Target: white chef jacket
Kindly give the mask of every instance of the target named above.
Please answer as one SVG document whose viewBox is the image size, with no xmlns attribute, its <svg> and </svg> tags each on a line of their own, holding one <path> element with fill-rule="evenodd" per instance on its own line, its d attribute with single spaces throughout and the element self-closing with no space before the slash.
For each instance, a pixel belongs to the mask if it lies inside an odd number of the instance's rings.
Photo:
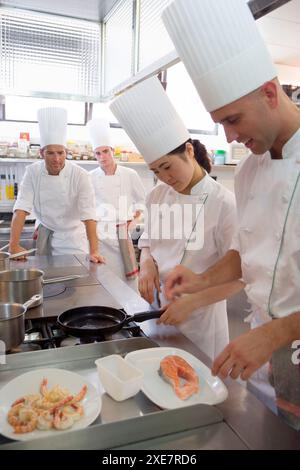
<svg viewBox="0 0 300 470">
<path fill-rule="evenodd" d="M 149 247 L 151 253 L 158 265 L 161 281 L 163 282 L 168 272 L 181 262 L 195 272 L 200 273 L 205 271 L 225 254 L 229 248 L 236 226 L 235 200 L 233 194 L 206 174 L 200 182 L 192 188 L 191 195 L 184 195 L 177 192 L 171 187 L 163 183 L 154 188 L 147 198 L 147 208 L 149 213 L 151 206 L 167 204 L 194 205 L 198 203 L 202 196 L 206 194 L 207 198 L 197 220 L 204 224 L 203 248 L 188 251 L 182 260 L 183 255 L 190 232 L 190 227 L 186 231 L 186 235 L 179 238 L 179 231 L 176 239 L 154 239 L 148 236 L 152 229 L 149 222 L 145 225 L 145 230 L 139 241 L 139 248 Z M 226 311 L 226 300 L 206 307 L 195 310 L 189 318 L 178 327 L 180 331 L 196 344 L 206 354 L 213 359 L 225 348 L 229 341 L 227 312 Z M 159 212 L 154 211 L 153 219 L 149 219 L 153 228 L 160 218 L 161 225 L 165 219 L 159 216 Z M 181 222 L 176 219 L 174 230 L 180 229 Z M 190 221 L 185 219 L 184 223 L 190 226 Z M 200 229 L 199 225 L 196 230 Z"/>
<path fill-rule="evenodd" d="M 282 152 L 283 160 L 272 160 L 269 152 L 263 155 L 250 155 L 238 167 L 235 179 L 235 190 L 237 203 L 238 221 L 238 232 L 233 241 L 232 248 L 238 250 L 241 257 L 243 278 L 246 284 L 246 291 L 249 299 L 254 308 L 261 310 L 261 319 L 266 321 L 273 317 L 283 317 L 292 313 L 300 311 L 300 296 L 299 292 L 300 278 L 300 142 L 300 128 L 284 146 Z"/>
<path fill-rule="evenodd" d="M 235 190 L 237 203 L 238 223 L 238 230 L 233 240 L 231 248 L 239 251 L 241 257 L 243 278 L 246 284 L 245 290 L 252 306 L 252 313 L 250 317 L 251 328 L 257 327 L 273 318 L 279 318 L 300 311 L 300 296 L 299 292 L 300 278 L 300 167 L 300 130 L 299 129 L 284 146 L 282 150 L 283 160 L 272 160 L 269 151 L 263 155 L 251 155 L 242 161 L 237 170 L 235 178 Z M 249 382 L 249 388 L 271 408 L 275 411 L 275 391 L 269 384 L 267 363 L 253 375 Z"/>
<path fill-rule="evenodd" d="M 141 180 L 136 171 L 132 169 L 121 166 L 118 166 L 114 175 L 107 175 L 100 167 L 90 172 L 96 198 L 97 222 L 97 232 L 100 243 L 100 250 L 102 255 L 106 258 L 106 262 L 109 268 L 124 281 L 127 281 L 125 276 L 122 257 L 120 252 L 116 229 L 116 224 L 120 222 L 125 222 L 133 219 L 133 214 L 145 204 L 145 189 Z M 136 288 L 136 280 L 133 287 L 133 281 L 128 281 L 132 287 Z"/>
<path fill-rule="evenodd" d="M 13 210 L 22 210 L 30 213 L 33 209 L 38 220 L 47 228 L 54 232 L 51 240 L 52 250 L 52 254 L 56 255 L 61 254 L 79 254 L 88 252 L 88 243 L 86 235 L 85 227 L 82 221 L 89 220 L 96 220 L 95 197 L 89 174 L 77 165 L 69 161 L 65 161 L 65 166 L 57 176 L 49 175 L 44 161 L 40 161 L 26 167 L 26 171 L 21 183 L 17 199 Z"/>
</svg>

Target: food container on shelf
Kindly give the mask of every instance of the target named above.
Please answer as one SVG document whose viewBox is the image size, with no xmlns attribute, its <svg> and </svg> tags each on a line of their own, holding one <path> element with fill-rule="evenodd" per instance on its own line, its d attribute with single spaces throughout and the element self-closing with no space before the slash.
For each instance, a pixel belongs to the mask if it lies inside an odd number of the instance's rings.
<svg viewBox="0 0 300 470">
<path fill-rule="evenodd" d="M 130 364 L 117 354 L 98 359 L 94 362 L 97 366 L 99 378 L 102 385 L 106 392 L 116 401 L 122 401 L 134 396 L 140 391 L 144 373 Z"/>
</svg>

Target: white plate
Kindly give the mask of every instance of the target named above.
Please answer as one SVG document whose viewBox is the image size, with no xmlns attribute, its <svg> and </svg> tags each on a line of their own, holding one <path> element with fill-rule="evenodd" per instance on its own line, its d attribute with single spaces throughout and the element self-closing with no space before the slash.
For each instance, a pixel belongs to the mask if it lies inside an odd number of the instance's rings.
<svg viewBox="0 0 300 470">
<path fill-rule="evenodd" d="M 145 395 L 160 408 L 167 409 L 173 409 L 200 403 L 205 404 L 214 405 L 220 403 L 226 399 L 228 395 L 227 388 L 218 377 L 213 377 L 209 368 L 194 356 L 183 350 L 175 348 L 160 347 L 158 348 L 150 348 L 131 352 L 126 355 L 125 359 L 144 372 L 144 377 L 142 386 L 142 390 Z M 186 400 L 181 400 L 175 393 L 173 387 L 164 380 L 158 373 L 161 360 L 168 355 L 178 355 L 187 361 L 195 370 L 199 378 L 199 389 L 198 393 L 193 395 Z"/>
<path fill-rule="evenodd" d="M 0 433 L 10 439 L 25 441 L 43 437 L 61 434 L 66 432 L 84 428 L 90 425 L 98 416 L 101 410 L 101 398 L 95 387 L 86 381 L 83 377 L 76 373 L 66 370 L 51 368 L 46 369 L 38 369 L 21 375 L 12 380 L 3 387 L 0 391 Z M 12 427 L 7 421 L 7 414 L 13 402 L 25 395 L 39 393 L 39 388 L 43 378 L 47 378 L 49 389 L 55 385 L 59 385 L 69 390 L 71 394 L 77 394 L 85 384 L 88 386 L 87 392 L 81 403 L 84 409 L 84 416 L 72 426 L 73 427 L 64 431 L 52 430 L 45 431 L 39 430 L 23 434 L 15 434 Z"/>
</svg>

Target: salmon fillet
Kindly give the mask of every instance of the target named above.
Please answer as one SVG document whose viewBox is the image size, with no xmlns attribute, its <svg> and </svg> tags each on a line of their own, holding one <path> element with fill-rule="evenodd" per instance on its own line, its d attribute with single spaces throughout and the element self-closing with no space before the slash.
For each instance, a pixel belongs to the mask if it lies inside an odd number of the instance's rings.
<svg viewBox="0 0 300 470">
<path fill-rule="evenodd" d="M 172 385 L 177 396 L 182 400 L 186 400 L 191 396 L 199 391 L 199 379 L 195 371 L 191 365 L 186 361 L 182 358 L 176 355 L 169 355 L 164 358 L 160 363 L 159 375 L 166 381 Z"/>
</svg>

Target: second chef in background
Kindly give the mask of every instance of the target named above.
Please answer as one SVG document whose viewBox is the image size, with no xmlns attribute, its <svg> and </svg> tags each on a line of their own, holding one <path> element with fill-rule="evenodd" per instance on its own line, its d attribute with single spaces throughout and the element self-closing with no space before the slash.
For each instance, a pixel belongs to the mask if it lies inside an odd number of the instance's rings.
<svg viewBox="0 0 300 470">
<path fill-rule="evenodd" d="M 26 217 L 33 209 L 38 221 L 37 254 L 45 255 L 80 254 L 90 252 L 90 259 L 94 262 L 104 262 L 104 258 L 98 252 L 98 239 L 96 233 L 96 220 L 95 197 L 89 174 L 82 168 L 66 160 L 67 111 L 62 108 L 43 108 L 38 111 L 38 121 L 40 130 L 41 146 L 41 154 L 44 160 L 28 166 L 20 186 L 20 190 L 14 208 L 14 213 L 11 226 L 10 249 L 11 253 L 16 253 L 24 250 L 20 245 L 20 237 Z"/>
<path fill-rule="evenodd" d="M 135 253 L 130 234 L 130 224 L 141 215 L 141 210 L 144 206 L 145 200 L 145 190 L 142 182 L 136 171 L 116 164 L 114 157 L 114 151 L 109 122 L 105 118 L 89 120 L 87 127 L 95 156 L 99 164 L 99 168 L 90 172 L 95 192 L 98 224 L 97 229 L 98 236 L 101 241 L 101 251 L 105 258 L 109 268 L 123 280 L 128 282 L 132 288 L 137 288 L 138 269 L 135 257 Z"/>
<path fill-rule="evenodd" d="M 145 222 L 145 230 L 139 242 L 142 251 L 139 287 L 142 296 L 151 303 L 154 299 L 153 294 L 154 290 L 160 291 L 159 283 L 164 282 L 165 276 L 176 264 L 181 263 L 201 273 L 224 255 L 230 246 L 236 223 L 234 194 L 209 177 L 210 164 L 205 147 L 200 142 L 191 139 L 189 133 L 173 106 L 158 79 L 154 77 L 135 86 L 116 99 L 110 107 L 120 123 L 137 147 L 151 169 L 162 182 L 151 191 L 147 199 L 147 218 Z M 169 306 L 162 316 L 161 321 L 167 324 L 178 324 L 178 328 L 204 352 L 212 359 L 228 344 L 228 323 L 225 301 L 220 302 L 205 308 L 192 307 L 188 295 Z M 178 322 L 178 314 L 182 318 Z"/>
</svg>

